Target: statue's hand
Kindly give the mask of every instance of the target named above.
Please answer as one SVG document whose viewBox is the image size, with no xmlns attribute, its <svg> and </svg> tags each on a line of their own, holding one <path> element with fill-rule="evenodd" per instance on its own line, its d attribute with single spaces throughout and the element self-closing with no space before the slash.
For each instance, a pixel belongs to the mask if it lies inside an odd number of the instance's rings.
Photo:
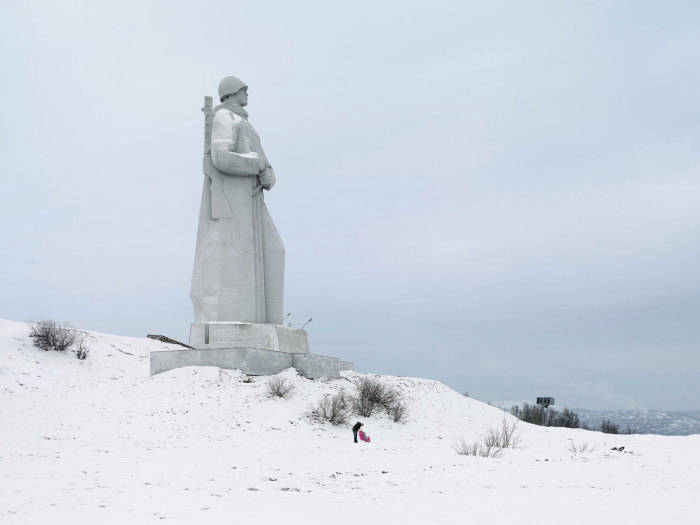
<svg viewBox="0 0 700 525">
<path fill-rule="evenodd" d="M 264 189 L 269 191 L 274 185 L 276 181 L 276 177 L 274 172 L 271 167 L 267 167 L 264 171 L 260 176 L 260 184 Z"/>
</svg>

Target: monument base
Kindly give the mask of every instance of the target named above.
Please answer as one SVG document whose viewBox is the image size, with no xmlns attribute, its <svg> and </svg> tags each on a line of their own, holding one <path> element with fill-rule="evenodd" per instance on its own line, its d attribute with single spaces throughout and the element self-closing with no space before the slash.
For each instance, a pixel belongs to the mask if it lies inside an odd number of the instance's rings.
<svg viewBox="0 0 700 525">
<path fill-rule="evenodd" d="M 306 332 L 280 325 L 236 322 L 213 322 L 202 324 L 191 324 L 189 343 L 193 349 L 150 351 L 150 375 L 186 366 L 214 366 L 227 369 L 238 369 L 249 375 L 273 375 L 291 367 L 297 369 L 302 376 L 313 379 L 322 377 L 339 378 L 341 370 L 352 370 L 353 363 L 330 357 L 310 353 Z"/>
<path fill-rule="evenodd" d="M 199 349 L 163 350 L 150 352 L 150 376 L 166 371 L 187 366 L 214 366 L 227 369 L 238 369 L 249 375 L 274 375 L 285 369 L 292 367 L 298 370 L 300 374 L 307 378 L 314 379 L 323 377 L 338 378 L 341 370 L 352 370 L 353 363 L 342 361 L 337 358 L 308 353 L 292 353 L 250 348 L 223 348 L 219 349 Z"/>
<path fill-rule="evenodd" d="M 309 353 L 309 348 L 306 331 L 273 324 L 233 322 L 211 322 L 202 324 L 195 323 L 191 325 L 189 345 L 197 349 L 219 349 L 248 348 L 289 353 Z"/>
</svg>

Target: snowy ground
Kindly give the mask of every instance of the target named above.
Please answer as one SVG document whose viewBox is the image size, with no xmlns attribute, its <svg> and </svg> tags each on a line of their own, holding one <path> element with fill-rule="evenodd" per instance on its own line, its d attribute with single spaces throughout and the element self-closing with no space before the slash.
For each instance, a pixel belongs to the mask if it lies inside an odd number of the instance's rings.
<svg viewBox="0 0 700 525">
<path fill-rule="evenodd" d="M 207 367 L 190 367 L 148 377 L 148 352 L 169 347 L 157 341 L 90 333 L 84 337 L 91 351 L 87 361 L 78 361 L 73 353 L 44 352 L 33 347 L 26 324 L 0 320 L 0 523 L 247 523 L 370 523 L 581 524 L 585 523 L 700 524 L 696 503 L 700 490 L 700 435 L 681 437 L 608 435 L 580 430 L 544 428 L 520 423 L 520 445 L 495 459 L 458 456 L 452 447 L 460 437 L 472 441 L 501 422 L 505 413 L 429 380 L 385 376 L 381 379 L 399 388 L 409 402 L 409 421 L 398 425 L 382 414 L 364 421 L 373 443 L 353 445 L 350 428 L 315 423 L 308 417 L 309 407 L 324 394 L 352 388 L 355 372 L 333 381 L 305 380 L 290 370 L 281 373 L 297 385 L 289 400 L 267 398 L 265 376 L 246 384 L 240 372 Z M 572 453 L 572 445 L 593 447 L 592 452 Z M 610 451 L 612 446 L 625 446 L 625 452 Z"/>
</svg>

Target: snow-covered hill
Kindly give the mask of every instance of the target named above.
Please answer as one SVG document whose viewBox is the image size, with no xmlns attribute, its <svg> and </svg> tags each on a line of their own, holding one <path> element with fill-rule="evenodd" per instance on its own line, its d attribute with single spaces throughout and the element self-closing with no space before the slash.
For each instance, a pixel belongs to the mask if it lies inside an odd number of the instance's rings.
<svg viewBox="0 0 700 525">
<path fill-rule="evenodd" d="M 457 439 L 476 440 L 507 417 L 501 410 L 463 396 L 438 382 L 414 378 L 381 376 L 381 380 L 401 391 L 409 406 L 408 422 L 400 424 L 382 414 L 363 420 L 373 443 L 353 444 L 350 427 L 316 423 L 309 416 L 310 407 L 325 394 L 352 390 L 361 373 L 347 372 L 338 380 L 307 380 L 291 369 L 281 373 L 296 386 L 290 399 L 269 398 L 266 393 L 267 377 L 256 377 L 249 383 L 241 372 L 207 367 L 184 368 L 148 377 L 148 351 L 169 346 L 158 341 L 86 332 L 84 338 L 91 352 L 84 362 L 71 353 L 46 352 L 33 347 L 28 324 L 0 320 L 0 523 L 244 523 L 254 519 L 255 523 L 568 523 L 697 523 L 693 500 L 700 491 L 700 436 L 677 437 L 608 435 L 589 431 L 538 427 L 521 423 L 519 446 L 494 459 L 458 455 L 453 449 Z M 610 450 L 624 445 L 624 452 Z"/>
</svg>

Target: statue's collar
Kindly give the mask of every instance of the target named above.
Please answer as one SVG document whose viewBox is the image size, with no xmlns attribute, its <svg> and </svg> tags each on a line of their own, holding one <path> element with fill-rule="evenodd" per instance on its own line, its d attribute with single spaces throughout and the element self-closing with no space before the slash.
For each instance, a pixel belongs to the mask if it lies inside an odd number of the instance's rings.
<svg viewBox="0 0 700 525">
<path fill-rule="evenodd" d="M 228 110 L 245 119 L 249 118 L 248 117 L 248 112 L 241 106 L 237 104 L 231 103 L 225 100 L 220 106 L 215 109 L 224 108 Z"/>
</svg>

